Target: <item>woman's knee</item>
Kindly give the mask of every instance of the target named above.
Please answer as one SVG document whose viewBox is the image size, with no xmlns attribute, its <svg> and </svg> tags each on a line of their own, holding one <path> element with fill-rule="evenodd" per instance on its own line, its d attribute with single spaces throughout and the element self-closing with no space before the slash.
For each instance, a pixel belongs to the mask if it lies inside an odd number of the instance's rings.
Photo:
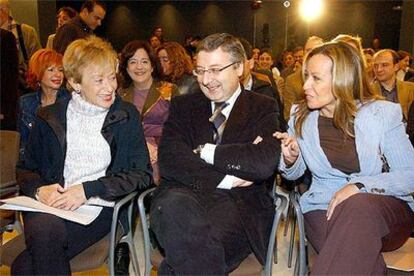
<svg viewBox="0 0 414 276">
<path fill-rule="evenodd" d="M 38 213 L 27 213 L 24 220 L 25 224 L 24 231 L 25 233 L 26 245 L 28 249 L 33 250 L 33 247 L 38 247 L 42 248 L 59 246 L 63 246 L 67 241 L 67 234 L 64 220 L 60 218 L 53 215 Z"/>
<path fill-rule="evenodd" d="M 359 193 L 350 197 L 342 203 L 342 207 L 341 205 L 337 206 L 341 208 L 348 214 L 356 216 L 369 216 L 377 214 L 379 210 L 378 206 L 381 202 L 379 196 L 367 193 Z"/>
</svg>

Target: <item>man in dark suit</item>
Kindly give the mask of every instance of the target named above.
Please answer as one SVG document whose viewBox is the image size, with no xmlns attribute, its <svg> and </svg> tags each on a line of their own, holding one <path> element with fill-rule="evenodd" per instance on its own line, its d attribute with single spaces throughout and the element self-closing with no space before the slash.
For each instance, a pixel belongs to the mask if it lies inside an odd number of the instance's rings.
<svg viewBox="0 0 414 276">
<path fill-rule="evenodd" d="M 165 253 L 165 258 L 158 271 L 161 274 L 186 274 L 193 275 L 208 274 L 223 275 L 233 271 L 252 251 L 260 262 L 264 263 L 274 210 L 273 204 L 264 184 L 265 180 L 275 172 L 280 154 L 280 145 L 271 135 L 279 128 L 277 103 L 268 97 L 242 90 L 239 79 L 243 72 L 243 63 L 246 58 L 244 50 L 238 39 L 228 34 L 213 34 L 204 39 L 199 45 L 197 51 L 197 66 L 194 71 L 202 92 L 173 98 L 168 119 L 164 126 L 162 139 L 159 148 L 159 164 L 162 177 L 161 183 L 155 193 L 151 208 L 151 225 L 161 246 Z"/>
<path fill-rule="evenodd" d="M 57 29 L 52 48 L 63 55 L 70 43 L 78 39 L 85 38 L 93 34 L 93 31 L 102 24 L 102 20 L 103 21 L 106 14 L 106 6 L 104 2 L 100 0 L 85 0 L 81 8 L 80 13 L 73 18 L 68 22 Z"/>
<path fill-rule="evenodd" d="M 270 79 L 272 76 L 269 77 L 268 75 L 256 72 L 251 72 L 254 66 L 253 49 L 250 43 L 245 39 L 239 36 L 239 41 L 240 41 L 246 53 L 246 59 L 243 65 L 243 73 L 240 79 L 242 86 L 243 84 L 244 89 L 270 97 L 276 100 L 279 110 L 279 121 L 282 129 L 285 129 L 286 125 L 286 122 L 283 117 L 283 105 L 280 98 L 280 94 L 278 90 L 276 85 L 272 86 Z"/>
</svg>

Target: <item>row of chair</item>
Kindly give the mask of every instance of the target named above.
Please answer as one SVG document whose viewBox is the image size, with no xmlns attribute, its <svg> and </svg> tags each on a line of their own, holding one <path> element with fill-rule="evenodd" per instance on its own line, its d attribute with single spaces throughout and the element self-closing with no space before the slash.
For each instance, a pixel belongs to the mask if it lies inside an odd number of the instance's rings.
<svg viewBox="0 0 414 276">
<path fill-rule="evenodd" d="M 136 275 L 140 275 L 139 265 L 133 238 L 133 210 L 136 206 L 137 198 L 137 191 L 128 195 L 116 203 L 112 220 L 111 232 L 106 236 L 71 260 L 71 270 L 75 272 L 95 269 L 107 262 L 110 275 L 114 275 L 114 250 L 118 243 L 127 242 L 131 255 L 132 265 Z M 252 253 L 231 275 L 271 275 L 273 263 L 277 262 L 277 244 L 276 235 L 282 214 L 286 207 L 288 201 L 285 196 L 281 195 L 276 192 L 277 177 L 271 193 L 275 206 L 275 213 L 268 247 L 266 263 L 264 267 L 257 261 Z M 285 236 L 290 220 L 291 230 L 288 262 L 288 266 L 291 266 L 296 234 L 296 223 L 298 226 L 299 238 L 297 244 L 298 256 L 295 263 L 294 275 L 306 275 L 309 271 L 307 261 L 307 244 L 304 226 L 304 219 L 299 204 L 300 193 L 295 189 L 289 193 L 289 203 L 288 214 L 285 220 Z M 15 169 L 18 158 L 19 142 L 19 133 L 12 131 L 0 131 L 0 156 L 1 160 L 0 189 L 2 198 L 15 195 L 18 190 L 15 175 Z M 149 276 L 152 268 L 159 266 L 163 258 L 159 251 L 154 248 L 150 242 L 149 217 L 144 202 L 153 195 L 153 188 L 142 193 L 138 198 L 138 206 L 144 240 L 145 276 Z M 24 237 L 17 215 L 9 215 L 6 220 L 2 215 L 0 232 L 15 230 L 20 234 L 0 248 L 0 264 L 10 266 L 13 261 L 25 248 Z M 388 267 L 405 271 L 414 270 L 414 239 L 410 239 L 401 249 L 383 254 Z M 121 232 L 122 228 L 118 222 L 119 212 L 127 207 L 128 216 L 129 230 L 126 234 Z"/>
<path fill-rule="evenodd" d="M 132 257 L 131 259 L 135 275 L 140 275 L 139 266 L 136 250 L 133 239 L 133 210 L 137 197 L 137 192 L 133 192 L 116 203 L 112 220 L 111 231 L 108 235 L 72 259 L 70 263 L 72 272 L 76 272 L 94 269 L 98 268 L 107 262 L 110 275 L 115 275 L 114 270 L 114 251 L 117 243 L 127 242 Z M 271 276 L 273 255 L 275 244 L 275 239 L 277 230 L 282 212 L 287 204 L 287 199 L 283 196 L 275 195 L 274 200 L 277 205 L 273 222 L 272 229 L 267 256 L 267 261 L 264 267 L 257 261 L 252 253 L 231 275 L 258 275 L 262 274 Z M 150 240 L 148 210 L 145 209 L 144 202 L 145 198 L 150 197 L 155 187 L 142 193 L 138 199 L 139 212 L 141 217 L 144 240 L 145 270 L 144 275 L 149 276 L 152 268 L 157 268 L 160 264 L 163 258 L 159 251 L 152 247 Z M 25 244 L 24 233 L 19 235 L 0 247 L 1 265 L 11 266 L 13 261 L 25 248 Z M 120 211 L 124 208 L 128 208 L 128 216 L 129 230 L 126 234 L 122 234 L 121 228 L 118 222 Z"/>
<path fill-rule="evenodd" d="M 114 209 L 110 233 L 99 241 L 72 259 L 70 263 L 71 267 L 71 271 L 76 272 L 99 268 L 107 261 L 109 274 L 114 276 L 114 254 L 115 248 L 118 243 L 127 242 L 131 255 L 131 260 L 135 275 L 140 275 L 138 259 L 133 239 L 134 222 L 133 214 L 133 210 L 136 206 L 137 198 L 137 191 L 126 196 L 117 202 Z M 0 133 L 0 142 L 1 172 L 0 177 L 2 198 L 4 198 L 17 195 L 18 189 L 16 179 L 16 165 L 18 160 L 20 136 L 18 132 L 1 130 Z M 274 188 L 271 193 L 276 207 L 275 212 L 267 255 L 267 261 L 264 267 L 260 264 L 252 253 L 231 275 L 259 275 L 263 272 L 266 275 L 271 275 L 273 255 L 276 251 L 276 234 L 282 212 L 286 208 L 287 202 L 286 197 L 277 194 Z M 25 239 L 17 215 L 13 215 L 10 219 L 1 219 L 2 225 L 0 235 L 5 231 L 17 230 L 18 236 L 1 246 L 0 251 L 0 265 L 10 266 L 14 260 L 25 248 Z M 145 210 L 144 202 L 145 198 L 152 196 L 153 188 L 142 193 L 138 199 L 138 204 L 144 239 L 145 263 L 145 275 L 149 276 L 152 266 L 157 267 L 161 262 L 163 258 L 159 251 L 152 247 L 149 236 L 148 210 Z M 120 224 L 118 223 L 120 211 L 126 208 L 128 209 L 128 217 L 129 231 L 126 233 L 122 233 Z"/>
</svg>

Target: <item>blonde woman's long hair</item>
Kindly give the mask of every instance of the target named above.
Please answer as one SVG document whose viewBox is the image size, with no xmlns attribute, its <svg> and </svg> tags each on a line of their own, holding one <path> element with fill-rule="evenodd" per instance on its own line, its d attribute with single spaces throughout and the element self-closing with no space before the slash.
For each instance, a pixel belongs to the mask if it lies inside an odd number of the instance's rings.
<svg viewBox="0 0 414 276">
<path fill-rule="evenodd" d="M 330 42 L 314 49 L 307 55 L 302 71 L 303 77 L 305 81 L 304 73 L 310 59 L 316 55 L 323 55 L 331 59 L 332 63 L 332 92 L 336 101 L 334 109 L 333 120 L 334 126 L 341 130 L 347 137 L 354 137 L 354 120 L 358 109 L 357 104 L 359 103 L 364 104 L 376 99 L 381 99 L 378 95 L 374 93 L 369 84 L 366 75 L 362 58 L 355 48 L 343 42 Z M 296 119 L 294 123 L 294 127 L 298 137 L 302 137 L 302 127 L 307 117 L 312 110 L 308 108 L 306 100 L 302 100 L 299 104 L 295 114 Z"/>
</svg>

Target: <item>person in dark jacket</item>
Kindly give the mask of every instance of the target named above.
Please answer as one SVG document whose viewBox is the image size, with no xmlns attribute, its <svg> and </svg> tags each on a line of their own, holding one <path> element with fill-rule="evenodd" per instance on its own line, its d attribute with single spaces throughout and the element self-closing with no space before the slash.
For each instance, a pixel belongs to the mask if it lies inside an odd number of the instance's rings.
<svg viewBox="0 0 414 276">
<path fill-rule="evenodd" d="M 78 39 L 85 38 L 93 34 L 94 30 L 99 27 L 102 23 L 106 14 L 106 6 L 104 2 L 97 0 L 85 0 L 82 6 L 79 14 L 77 15 L 67 23 L 58 28 L 53 42 L 53 49 L 62 54 L 64 53 L 70 43 Z"/>
<path fill-rule="evenodd" d="M 0 99 L 1 103 L 0 110 L 0 128 L 3 130 L 16 130 L 16 120 L 18 93 L 18 51 L 16 47 L 16 41 L 13 33 L 2 29 L 0 29 L 0 53 L 1 61 L 0 80 Z"/>
<path fill-rule="evenodd" d="M 19 98 L 18 104 L 19 108 L 17 125 L 17 129 L 20 134 L 20 158 L 23 158 L 25 146 L 28 140 L 29 134 L 35 120 L 35 114 L 39 107 L 43 107 L 55 103 L 56 100 L 61 99 L 70 98 L 70 95 L 62 85 L 64 80 L 64 77 L 62 61 L 62 55 L 51 49 L 41 49 L 34 53 L 30 60 L 27 75 L 27 84 L 33 92 L 24 95 Z"/>
<path fill-rule="evenodd" d="M 67 275 L 71 274 L 69 262 L 72 258 L 105 236 L 110 230 L 114 201 L 136 190 L 142 190 L 150 185 L 152 177 L 148 151 L 145 144 L 145 140 L 138 113 L 133 105 L 122 101 L 115 93 L 117 86 L 116 74 L 117 56 L 110 44 L 94 36 L 75 41 L 66 50 L 63 63 L 68 81 L 74 91 L 70 100 L 60 101 L 39 110 L 30 136 L 18 181 L 23 194 L 34 198 L 46 205 L 65 210 L 74 210 L 85 204 L 96 204 L 104 207 L 96 219 L 88 225 L 80 225 L 49 214 L 30 212 L 24 214 L 24 228 L 27 249 L 16 258 L 12 265 L 11 271 L 13 275 Z"/>
</svg>

